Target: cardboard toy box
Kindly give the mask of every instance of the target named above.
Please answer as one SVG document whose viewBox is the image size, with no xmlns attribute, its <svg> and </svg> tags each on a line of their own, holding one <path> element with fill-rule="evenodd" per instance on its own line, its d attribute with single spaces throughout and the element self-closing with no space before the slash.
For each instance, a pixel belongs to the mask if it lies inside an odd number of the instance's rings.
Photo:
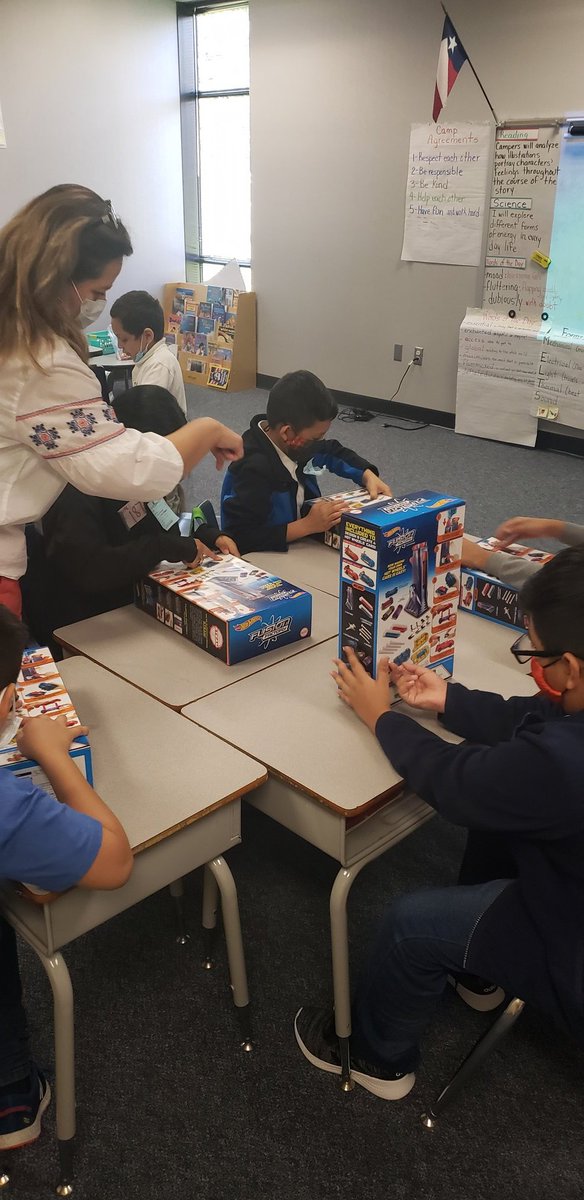
<svg viewBox="0 0 584 1200">
<path fill-rule="evenodd" d="M 197 568 L 170 566 L 153 571 L 136 585 L 135 601 L 137 606 L 229 666 L 310 635 L 312 599 L 309 593 L 242 560 L 231 556 L 223 556 L 220 561 L 205 558 Z"/>
<path fill-rule="evenodd" d="M 65 715 L 69 726 L 80 725 L 79 720 L 70 697 L 59 674 L 54 660 L 48 648 L 36 648 L 24 652 L 21 670 L 17 683 L 18 703 L 30 717 L 43 715 L 56 716 Z M 52 787 L 37 762 L 23 758 L 14 741 L 0 751 L 0 765 L 20 776 L 30 776 L 35 784 L 52 793 Z M 87 736 L 81 735 L 72 743 L 69 754 L 89 783 L 93 783 L 91 753 Z"/>
<path fill-rule="evenodd" d="M 464 610 L 493 621 L 522 630 L 524 626 L 523 616 L 519 607 L 519 588 L 501 581 L 485 572 L 463 567 L 461 574 L 461 582 L 459 607 Z M 516 557 L 538 563 L 542 565 L 551 559 L 552 555 L 543 551 L 512 543 L 504 552 Z M 497 544 L 495 538 L 479 540 L 477 544 L 491 551 L 495 549 Z"/>
<path fill-rule="evenodd" d="M 339 653 L 346 646 L 352 646 L 368 672 L 375 676 L 379 658 L 386 657 L 399 664 L 409 661 L 437 670 L 446 678 L 453 671 L 464 513 L 464 501 L 447 495 L 422 489 L 414 493 L 390 499 L 386 497 L 364 505 L 358 501 L 353 509 L 343 515 L 341 530 Z"/>
<path fill-rule="evenodd" d="M 354 489 L 343 492 L 334 493 L 323 498 L 333 501 L 342 501 L 350 504 L 352 513 L 359 512 L 366 508 L 380 504 L 378 499 L 373 501 L 365 489 Z M 341 523 L 324 532 L 322 536 L 325 545 L 329 546 L 335 550 L 340 550 L 341 538 Z"/>
</svg>

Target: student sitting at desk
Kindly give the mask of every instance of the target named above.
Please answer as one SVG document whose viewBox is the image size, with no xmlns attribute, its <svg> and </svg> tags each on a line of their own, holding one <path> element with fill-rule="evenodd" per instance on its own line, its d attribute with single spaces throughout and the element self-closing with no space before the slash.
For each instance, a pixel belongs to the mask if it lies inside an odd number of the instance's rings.
<svg viewBox="0 0 584 1200">
<path fill-rule="evenodd" d="M 165 388 L 174 396 L 185 416 L 187 411 L 185 390 L 180 364 L 164 340 L 164 315 L 160 303 L 146 291 L 131 291 L 118 298 L 112 306 L 110 312 L 112 329 L 121 350 L 136 362 L 132 372 L 132 382 L 134 386 L 148 384 L 156 385 Z"/>
<path fill-rule="evenodd" d="M 196 564 L 202 556 L 213 552 L 238 554 L 237 545 L 216 527 L 205 525 L 197 529 L 197 537 L 181 535 L 178 519 L 184 503 L 180 486 L 160 501 L 128 503 L 86 495 L 69 484 L 42 520 L 43 539 L 29 550 L 29 569 L 22 583 L 25 610 L 31 628 L 39 641 L 58 653 L 51 640 L 55 628 L 132 603 L 134 583 L 164 559 Z M 174 397 L 163 388 L 145 385 L 123 392 L 113 403 L 117 417 L 127 428 L 156 433 L 164 438 L 187 423 Z"/>
<path fill-rule="evenodd" d="M 354 1081 L 384 1100 L 401 1099 L 414 1085 L 421 1038 L 449 979 L 470 1006 L 484 1010 L 496 1007 L 507 993 L 524 1000 L 580 1041 L 584 1035 L 584 803 L 581 786 L 584 772 L 584 546 L 563 550 L 527 582 L 520 599 L 528 618 L 528 629 L 510 649 L 520 663 L 532 661 L 532 673 L 549 694 L 507 699 L 444 681 L 434 672 L 410 665 L 390 670 L 401 697 L 414 707 L 435 712 L 449 729 L 467 740 L 454 746 L 391 708 L 388 668 L 373 682 L 352 652 L 347 650 L 348 666 L 339 661 L 333 674 L 340 696 L 368 726 L 409 787 L 446 818 L 470 831 L 457 886 L 413 892 L 400 898 L 385 915 L 353 1002 L 351 1051 Z M 297 1043 L 310 1062 L 326 1072 L 341 1073 L 332 1013 L 315 1009 L 300 1009 L 295 1024 Z"/>
<path fill-rule="evenodd" d="M 372 498 L 392 494 L 390 488 L 380 480 L 377 468 L 335 440 L 323 440 L 338 410 L 332 394 L 313 373 L 301 370 L 284 375 L 269 392 L 266 415 L 256 415 L 243 438 L 244 456 L 237 468 L 226 472 L 222 492 L 222 525 L 237 541 L 242 553 L 264 550 L 286 551 L 289 543 L 327 530 L 340 521 L 343 504 L 321 499 L 316 476 L 326 470 L 366 489 Z"/>
<path fill-rule="evenodd" d="M 467 538 L 463 538 L 462 565 L 470 569 L 481 571 L 515 587 L 520 587 L 532 575 L 540 569 L 542 564 L 536 561 L 519 557 L 504 551 L 514 542 L 522 543 L 524 539 L 554 538 L 566 545 L 579 545 L 584 543 L 584 526 L 563 522 L 558 520 L 523 517 L 516 517 L 507 520 L 498 528 L 495 535 L 498 540 L 498 547 L 490 551 Z"/>
<path fill-rule="evenodd" d="M 48 892 L 60 892 L 76 886 L 95 889 L 113 889 L 123 886 L 132 871 L 133 858 L 126 834 L 115 816 L 85 779 L 67 752 L 76 735 L 89 732 L 86 727 L 67 727 L 65 718 L 35 717 L 24 723 L 16 734 L 18 750 L 39 763 L 54 791 L 56 799 L 26 778 L 16 776 L 5 767 L 0 769 L 0 878 L 24 880 Z M 14 930 L 0 914 L 0 1152 L 22 1146 L 37 1139 L 41 1131 L 41 1118 L 51 1099 L 50 1085 L 31 1058 Z M 0 605 L 0 746 L 11 742 L 20 722 L 15 710 L 15 684 L 27 638 L 25 627 L 5 606 Z"/>
</svg>

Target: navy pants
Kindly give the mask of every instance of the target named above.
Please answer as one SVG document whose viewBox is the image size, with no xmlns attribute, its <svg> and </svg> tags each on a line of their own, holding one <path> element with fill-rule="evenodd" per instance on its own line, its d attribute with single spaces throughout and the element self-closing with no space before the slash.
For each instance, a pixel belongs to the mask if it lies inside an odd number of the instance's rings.
<svg viewBox="0 0 584 1200">
<path fill-rule="evenodd" d="M 427 889 L 401 896 L 386 912 L 376 936 L 372 952 L 358 983 L 352 1010 L 352 1052 L 363 1061 L 379 1065 L 390 1064 L 395 1070 L 412 1071 L 418 1063 L 420 1042 L 446 986 L 449 973 L 469 972 L 529 1002 L 573 1035 L 582 1033 L 582 1004 L 574 1003 L 575 1019 L 568 1022 L 558 1000 L 554 979 L 550 975 L 545 946 L 530 923 L 515 880 L 515 864 L 502 837 L 470 832 L 457 886 Z M 503 945 L 493 936 L 475 937 L 482 919 L 507 888 L 504 904 L 511 914 Z M 517 945 L 517 956 L 509 952 Z"/>
<path fill-rule="evenodd" d="M 30 1054 L 26 1016 L 22 1001 L 22 995 L 15 932 L 0 915 L 0 1087 L 25 1078 L 30 1072 Z"/>
</svg>

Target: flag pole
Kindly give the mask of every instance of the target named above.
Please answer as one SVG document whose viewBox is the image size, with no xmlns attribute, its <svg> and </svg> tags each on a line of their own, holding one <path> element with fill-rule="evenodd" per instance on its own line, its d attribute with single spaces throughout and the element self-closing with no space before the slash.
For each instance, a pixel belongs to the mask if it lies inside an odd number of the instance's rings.
<svg viewBox="0 0 584 1200">
<path fill-rule="evenodd" d="M 478 76 L 466 49 L 464 51 L 468 62 L 474 76 L 492 114 L 496 124 L 498 127 L 500 123 L 498 118 L 486 92 Z M 442 10 L 447 18 L 455 29 L 454 25 L 443 3 L 441 3 Z"/>
</svg>

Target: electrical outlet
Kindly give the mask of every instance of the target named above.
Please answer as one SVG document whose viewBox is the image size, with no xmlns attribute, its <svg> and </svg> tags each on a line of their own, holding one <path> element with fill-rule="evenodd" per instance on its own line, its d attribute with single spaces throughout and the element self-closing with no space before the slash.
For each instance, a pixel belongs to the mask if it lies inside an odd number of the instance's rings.
<svg viewBox="0 0 584 1200">
<path fill-rule="evenodd" d="M 422 365 L 423 359 L 423 347 L 414 347 L 413 361 L 413 365 Z"/>
<path fill-rule="evenodd" d="M 403 355 L 403 344 L 394 344 L 393 356 L 393 360 L 401 363 Z"/>
</svg>

